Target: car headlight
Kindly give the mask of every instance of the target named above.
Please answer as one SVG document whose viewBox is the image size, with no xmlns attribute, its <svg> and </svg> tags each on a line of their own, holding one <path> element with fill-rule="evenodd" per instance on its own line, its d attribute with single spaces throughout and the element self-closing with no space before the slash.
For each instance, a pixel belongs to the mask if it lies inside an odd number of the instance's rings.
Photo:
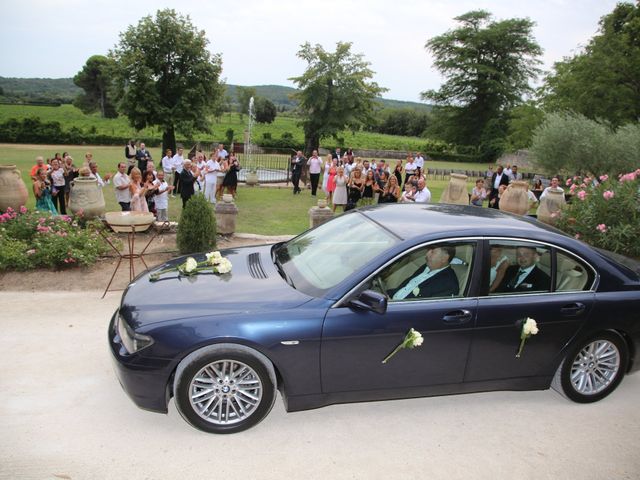
<svg viewBox="0 0 640 480">
<path fill-rule="evenodd" d="M 149 336 L 137 333 L 136 334 L 124 319 L 118 314 L 116 329 L 117 327 L 117 332 L 126 351 L 131 354 L 149 346 L 153 343 L 153 339 Z"/>
</svg>

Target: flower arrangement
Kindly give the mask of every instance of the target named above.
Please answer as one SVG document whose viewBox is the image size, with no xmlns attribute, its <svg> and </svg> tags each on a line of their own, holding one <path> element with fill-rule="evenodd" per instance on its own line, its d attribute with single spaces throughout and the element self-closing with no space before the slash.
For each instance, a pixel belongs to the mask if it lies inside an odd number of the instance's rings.
<svg viewBox="0 0 640 480">
<path fill-rule="evenodd" d="M 230 272 L 232 268 L 231 262 L 217 251 L 215 251 L 205 254 L 206 259 L 198 263 L 193 257 L 188 257 L 185 262 L 175 266 L 164 269 L 154 273 L 149 276 L 149 281 L 153 282 L 159 280 L 161 275 L 173 272 L 177 272 L 179 276 L 191 276 L 200 273 L 212 273 L 225 274 Z"/>
<path fill-rule="evenodd" d="M 530 336 L 536 335 L 539 331 L 537 324 L 535 320 L 531 318 L 527 318 L 522 324 L 520 336 L 521 341 L 520 342 L 519 348 L 516 354 L 516 358 L 520 358 L 526 341 Z"/>
<path fill-rule="evenodd" d="M 566 206 L 557 222 L 556 226 L 570 235 L 594 246 L 612 251 L 624 255 L 640 258 L 640 243 L 637 239 L 640 235 L 640 168 L 638 170 L 615 177 L 606 175 L 595 177 L 584 177 L 576 176 L 571 179 L 569 192 L 573 194 L 573 199 Z"/>
<path fill-rule="evenodd" d="M 404 348 L 412 349 L 416 347 L 421 346 L 423 342 L 423 338 L 421 334 L 412 328 L 407 332 L 402 342 L 388 355 L 381 361 L 384 365 L 391 358 L 400 350 Z"/>
<path fill-rule="evenodd" d="M 85 221 L 77 216 L 55 215 L 36 210 L 29 210 L 23 206 L 17 211 L 9 207 L 0 217 L 0 270 L 26 270 L 43 267 L 52 268 L 59 268 L 79 265 L 84 266 L 94 264 L 100 256 L 109 251 L 109 246 L 98 232 L 105 227 L 98 221 Z"/>
</svg>

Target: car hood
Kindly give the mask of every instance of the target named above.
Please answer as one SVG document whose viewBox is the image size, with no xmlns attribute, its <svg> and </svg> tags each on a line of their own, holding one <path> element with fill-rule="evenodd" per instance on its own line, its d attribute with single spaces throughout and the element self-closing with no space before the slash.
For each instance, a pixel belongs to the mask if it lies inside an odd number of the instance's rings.
<svg viewBox="0 0 640 480">
<path fill-rule="evenodd" d="M 135 328 L 154 323 L 194 317 L 239 314 L 254 314 L 262 312 L 295 308 L 311 300 L 311 297 L 293 288 L 281 277 L 271 259 L 271 246 L 256 246 L 223 250 L 219 252 L 232 263 L 232 272 L 225 274 L 200 273 L 190 276 L 179 276 L 176 272 L 164 273 L 157 281 L 150 281 L 150 274 L 185 262 L 187 256 L 174 259 L 138 276 L 129 286 L 123 295 L 120 311 L 121 315 Z M 206 259 L 204 254 L 190 255 L 198 261 L 202 261 Z"/>
</svg>

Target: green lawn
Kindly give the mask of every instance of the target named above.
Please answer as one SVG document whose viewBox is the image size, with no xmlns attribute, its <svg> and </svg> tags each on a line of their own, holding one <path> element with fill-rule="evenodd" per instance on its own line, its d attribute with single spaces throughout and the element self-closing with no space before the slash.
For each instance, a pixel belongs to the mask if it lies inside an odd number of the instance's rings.
<svg viewBox="0 0 640 480">
<path fill-rule="evenodd" d="M 309 209 L 316 204 L 317 198 L 312 197 L 309 190 L 303 190 L 302 194 L 293 196 L 291 187 L 284 188 L 266 187 L 245 187 L 242 183 L 238 190 L 237 206 L 239 210 L 236 232 L 271 235 L 298 234 L 309 227 Z M 1 164 L 16 164 L 29 191 L 28 209 L 35 207 L 35 199 L 31 188 L 30 169 L 35 163 L 35 156 L 51 157 L 57 152 L 67 151 L 74 157 L 76 165 L 81 165 L 86 152 L 92 152 L 102 174 L 110 172 L 115 174 L 117 163 L 124 159 L 124 147 L 66 146 L 0 144 L 4 157 Z M 428 180 L 428 186 L 432 194 L 432 202 L 438 202 L 448 180 Z M 112 187 L 108 186 L 103 190 L 107 211 L 119 210 Z M 181 198 L 170 198 L 169 215 L 172 220 L 177 220 L 181 212 Z M 472 166 L 466 167 L 460 163 L 434 162 L 438 164 L 436 168 L 475 168 Z M 156 163 L 160 158 L 160 148 L 151 148 L 151 152 Z M 473 179 L 468 180 L 469 191 L 473 184 Z M 324 194 L 320 191 L 318 198 L 324 198 Z"/>
</svg>

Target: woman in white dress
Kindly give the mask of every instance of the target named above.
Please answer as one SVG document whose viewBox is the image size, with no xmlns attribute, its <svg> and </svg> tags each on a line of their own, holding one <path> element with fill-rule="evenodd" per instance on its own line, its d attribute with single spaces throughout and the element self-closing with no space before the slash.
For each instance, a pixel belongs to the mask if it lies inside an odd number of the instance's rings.
<svg viewBox="0 0 640 480">
<path fill-rule="evenodd" d="M 328 187 L 329 171 L 332 165 L 332 156 L 331 154 L 327 154 L 324 166 L 323 178 L 322 185 L 322 189 L 328 197 L 329 191 Z"/>
<path fill-rule="evenodd" d="M 347 192 L 347 188 L 348 178 L 345 176 L 343 167 L 338 167 L 336 176 L 334 177 L 335 187 L 333 195 L 333 211 L 335 212 L 337 206 L 342 206 L 344 210 L 348 200 Z"/>
</svg>

